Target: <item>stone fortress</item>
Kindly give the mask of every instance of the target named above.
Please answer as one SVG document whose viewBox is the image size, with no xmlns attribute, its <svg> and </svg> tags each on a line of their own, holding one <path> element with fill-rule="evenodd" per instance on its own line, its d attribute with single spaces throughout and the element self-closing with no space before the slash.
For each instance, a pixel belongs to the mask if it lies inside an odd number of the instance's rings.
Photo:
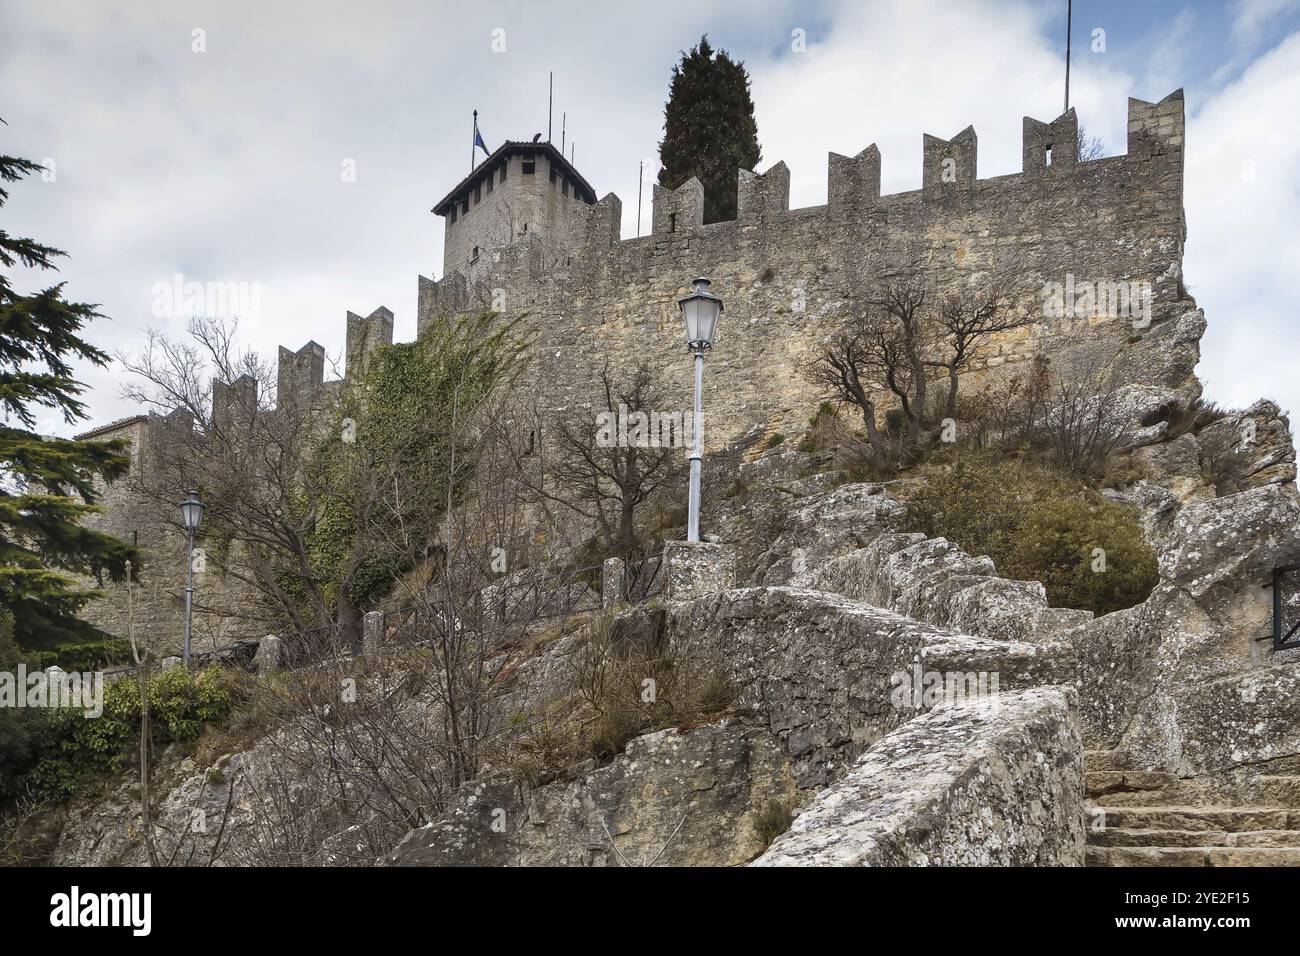
<svg viewBox="0 0 1300 956">
<path fill-rule="evenodd" d="M 1194 372 L 1206 320 L 1182 284 L 1184 115 L 1181 90 L 1156 103 L 1130 99 L 1126 153 L 1078 163 L 1074 112 L 1045 123 L 1025 118 L 1022 173 L 979 180 L 975 130 L 924 139 L 922 189 L 881 196 L 879 150 L 830 157 L 827 205 L 790 210 L 787 167 L 740 173 L 737 220 L 703 225 L 700 182 L 654 191 L 651 235 L 621 241 L 619 198 L 597 194 L 550 143 L 506 142 L 434 207 L 447 229 L 443 279 L 419 278 L 418 323 L 487 309 L 526 319 L 539 335 L 531 372 L 546 409 L 590 408 L 592 372 L 648 362 L 687 408 L 691 381 L 675 301 L 703 274 L 727 303 L 705 376 L 706 450 L 746 450 L 737 478 L 753 491 L 743 500 L 705 496 L 703 523 L 742 555 L 743 580 L 729 567 L 701 592 L 677 591 L 672 571 L 660 626 L 664 641 L 712 647 L 740 694 L 737 711 L 716 723 L 644 733 L 603 766 L 579 768 L 531 789 L 490 777 L 465 785 L 439 819 L 413 830 L 379 862 L 392 864 L 615 865 L 627 858 L 710 864 L 1296 865 L 1300 858 L 1300 650 L 1273 647 L 1267 634 L 1275 616 L 1295 620 L 1300 591 L 1278 592 L 1273 570 L 1300 562 L 1300 506 L 1288 420 L 1268 401 L 1175 436 L 1158 411 L 1200 395 Z M 820 398 L 798 371 L 819 340 L 862 306 L 876 280 L 920 269 L 940 292 L 998 279 L 1032 322 L 987 346 L 970 379 L 1003 375 L 1040 356 L 1064 372 L 1124 352 L 1127 383 L 1116 398 L 1132 429 L 1126 447 L 1142 476 L 1107 494 L 1136 508 L 1159 559 L 1159 584 L 1142 604 L 1106 615 L 1049 606 L 1042 583 L 1001 578 L 990 559 L 905 529 L 904 508 L 889 485 L 833 481 L 787 443 L 759 453 L 764 435 L 800 432 Z M 63 863 L 139 861 L 142 849 L 122 835 L 132 810 L 129 789 L 103 806 L 71 815 L 55 858 Z M 234 840 L 252 823 L 249 792 L 233 799 L 239 769 L 267 758 L 258 745 L 188 777 L 164 803 L 163 813 L 186 819 L 196 798 L 212 817 L 235 804 Z M 1150 290 L 1149 313 L 1047 314 L 1044 287 L 1070 283 L 1134 283 Z M 890 702 L 896 674 L 998 675 L 996 694 L 965 705 Z M 113 487 L 104 524 L 152 549 L 178 546 L 180 536 Z M 278 400 L 325 387 L 325 348 L 280 349 Z M 393 334 L 393 314 L 347 315 L 346 360 L 349 374 Z M 95 432 L 129 436 L 145 469 L 150 441 L 166 440 L 167 418 L 136 417 Z M 575 632 L 519 665 L 540 678 L 542 708 L 553 676 L 583 636 Z M 770 847 L 756 835 L 755 810 L 767 800 L 794 801 L 801 811 Z M 1204 450 L 1239 440 L 1239 476 L 1231 488 L 1205 476 Z M 214 411 L 249 399 L 246 381 L 214 385 Z M 165 587 L 151 618 L 165 631 L 176 619 L 178 589 Z M 508 833 L 486 825 L 484 811 L 503 807 Z M 112 594 L 100 604 L 107 625 L 116 619 Z"/>
<path fill-rule="evenodd" d="M 727 306 L 705 374 L 706 450 L 802 429 L 819 400 L 798 370 L 819 341 L 862 305 L 876 279 L 918 269 L 941 291 L 1001 276 L 1018 309 L 1041 316 L 1044 284 L 1077 280 L 1149 284 L 1152 294 L 1150 322 L 1141 328 L 1127 315 L 1064 316 L 1015 330 L 984 349 L 973 374 L 1015 367 L 1042 353 L 1067 366 L 1126 347 L 1142 384 L 1185 392 L 1198 390 L 1193 374 L 1203 322 L 1182 287 L 1184 114 L 1181 90 L 1156 103 L 1129 100 L 1127 153 L 1089 162 L 1076 162 L 1077 119 L 1073 109 L 1050 122 L 1023 119 L 1023 173 L 979 180 L 976 132 L 970 127 L 949 140 L 924 136 L 921 190 L 881 196 L 879 150 L 872 144 L 853 157 L 829 154 L 827 205 L 790 210 L 788 169 L 780 161 L 761 174 L 739 171 L 737 220 L 703 225 L 703 188 L 695 178 L 674 190 L 654 186 L 650 235 L 620 240 L 621 200 L 612 193 L 602 199 L 552 143 L 507 141 L 432 207 L 445 228 L 443 278 L 419 277 L 417 329 L 438 317 L 490 310 L 525 318 L 538 335 L 532 370 L 544 412 L 590 407 L 593 375 L 606 361 L 617 374 L 645 361 L 664 380 L 680 409 L 690 408 L 691 366 L 682 343 L 677 301 L 697 274 L 708 276 Z M 136 617 L 143 633 L 179 635 L 182 610 L 182 538 L 173 516 L 135 499 L 124 481 L 107 491 L 99 526 L 139 543 L 153 558 Z M 296 350 L 279 348 L 278 400 L 326 388 L 326 347 L 312 340 Z M 346 314 L 345 375 L 356 370 L 370 350 L 393 341 L 394 314 L 383 306 L 366 315 Z M 86 433 L 130 440 L 137 469 L 147 465 L 151 443 L 164 440 L 174 421 L 142 414 Z M 196 647 L 259 635 L 246 624 L 206 612 L 200 597 Z M 252 379 L 213 383 L 213 412 L 256 400 Z M 125 630 L 125 601 L 113 589 L 91 607 L 91 618 L 115 633 Z M 236 587 L 209 574 L 206 588 Z"/>
</svg>

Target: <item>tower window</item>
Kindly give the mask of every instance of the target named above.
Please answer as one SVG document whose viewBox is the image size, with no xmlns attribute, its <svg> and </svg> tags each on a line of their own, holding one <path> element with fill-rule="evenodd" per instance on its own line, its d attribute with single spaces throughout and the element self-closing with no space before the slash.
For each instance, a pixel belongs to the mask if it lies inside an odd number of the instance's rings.
<svg viewBox="0 0 1300 956">
<path fill-rule="evenodd" d="M 557 177 L 555 168 L 552 164 L 549 169 L 549 180 L 551 184 L 555 184 Z"/>
<path fill-rule="evenodd" d="M 479 248 L 476 244 L 472 250 L 471 261 L 477 261 L 479 257 Z"/>
<path fill-rule="evenodd" d="M 530 175 L 535 173 L 535 169 L 536 163 L 535 158 L 526 158 L 522 160 L 521 169 L 522 173 L 526 175 Z"/>
<path fill-rule="evenodd" d="M 500 169 L 499 181 L 503 183 L 505 182 L 507 174 L 507 163 L 503 163 Z"/>
<path fill-rule="evenodd" d="M 490 174 L 485 181 L 485 192 L 490 195 L 493 191 L 494 187 L 494 177 Z"/>
<path fill-rule="evenodd" d="M 474 192 L 474 203 L 477 205 L 481 200 L 481 187 L 476 185 Z"/>
<path fill-rule="evenodd" d="M 562 195 L 567 196 L 569 195 L 569 181 L 566 177 L 562 183 Z"/>
<path fill-rule="evenodd" d="M 461 214 L 463 215 L 468 213 L 469 209 L 469 200 L 467 195 L 461 202 Z"/>
<path fill-rule="evenodd" d="M 1052 145 L 1048 144 L 1045 148 L 1045 166 L 1051 167 L 1052 163 Z"/>
<path fill-rule="evenodd" d="M 457 219 L 457 207 L 454 203 L 450 209 L 448 220 L 449 224 L 454 224 Z"/>
</svg>

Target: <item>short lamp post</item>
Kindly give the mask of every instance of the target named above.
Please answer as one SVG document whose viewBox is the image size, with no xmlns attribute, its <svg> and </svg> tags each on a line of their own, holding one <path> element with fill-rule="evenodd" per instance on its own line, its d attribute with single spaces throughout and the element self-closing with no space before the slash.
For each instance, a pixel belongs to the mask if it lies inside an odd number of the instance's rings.
<svg viewBox="0 0 1300 956">
<path fill-rule="evenodd" d="M 701 470 L 703 441 L 702 404 L 702 380 L 705 352 L 712 347 L 718 320 L 723 310 L 723 300 L 709 292 L 710 279 L 697 277 L 694 281 L 694 291 L 678 301 L 683 317 L 688 348 L 694 355 L 694 406 L 692 448 L 690 459 L 690 475 L 687 542 L 699 542 L 699 519 L 701 492 Z"/>
<path fill-rule="evenodd" d="M 193 600 L 193 549 L 195 533 L 201 522 L 205 505 L 198 499 L 196 491 L 189 491 L 187 499 L 180 504 L 182 523 L 188 535 L 187 572 L 183 658 L 184 667 L 188 671 L 190 667 L 191 647 L 191 631 Z"/>
</svg>

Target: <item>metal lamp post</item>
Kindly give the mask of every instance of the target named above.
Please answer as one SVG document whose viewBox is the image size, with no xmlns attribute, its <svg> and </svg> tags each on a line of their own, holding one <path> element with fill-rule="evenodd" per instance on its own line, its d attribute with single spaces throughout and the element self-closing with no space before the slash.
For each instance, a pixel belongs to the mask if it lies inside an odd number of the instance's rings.
<svg viewBox="0 0 1300 956">
<path fill-rule="evenodd" d="M 184 668 L 188 671 L 190 666 L 191 646 L 191 629 L 193 598 L 193 547 L 195 533 L 201 522 L 204 510 L 204 506 L 197 496 L 197 491 L 189 491 L 187 499 L 180 504 L 182 523 L 187 532 L 188 540 L 187 579 L 183 659 Z"/>
<path fill-rule="evenodd" d="M 694 280 L 694 291 L 678 301 L 683 317 L 688 348 L 694 355 L 694 398 L 693 441 L 690 459 L 690 479 L 687 542 L 699 542 L 699 517 L 701 490 L 702 432 L 702 382 L 704 354 L 712 346 L 718 320 L 723 309 L 723 300 L 709 292 L 710 280 L 702 277 Z"/>
</svg>

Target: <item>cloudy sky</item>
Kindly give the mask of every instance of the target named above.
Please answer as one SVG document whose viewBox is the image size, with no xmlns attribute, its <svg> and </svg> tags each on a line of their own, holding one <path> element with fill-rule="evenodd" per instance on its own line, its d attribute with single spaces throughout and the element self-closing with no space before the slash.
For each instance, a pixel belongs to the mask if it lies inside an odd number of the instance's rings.
<svg viewBox="0 0 1300 956">
<path fill-rule="evenodd" d="M 431 3 L 427 0 L 191 2 L 4 0 L 0 16 L 0 151 L 52 164 L 53 175 L 16 185 L 0 228 L 56 245 L 71 253 L 62 270 L 71 298 L 99 302 L 110 319 L 93 324 L 88 337 L 109 352 L 137 350 L 147 327 L 178 335 L 186 320 L 160 309 L 155 287 L 175 280 L 247 284 L 257 309 L 241 323 L 247 343 L 267 353 L 315 338 L 336 356 L 342 349 L 345 311 L 394 310 L 398 339 L 414 336 L 417 275 L 440 276 L 442 226 L 430 206 L 468 171 L 473 109 L 489 147 L 547 130 L 547 71 L 555 72 L 554 140 L 559 140 L 562 114 L 578 166 L 600 195 L 613 191 L 624 200 L 623 236 L 635 236 L 638 164 L 656 157 L 671 66 L 702 34 L 745 61 L 752 77 L 764 169 L 781 159 L 791 168 L 794 207 L 825 202 L 827 151 L 852 154 L 875 141 L 882 151 L 884 192 L 919 188 L 922 133 L 950 136 L 972 123 L 979 134 L 981 177 L 1019 171 L 1021 116 L 1050 120 L 1061 112 L 1066 0 L 661 0 L 655 3 Z M 1294 278 L 1300 264 L 1300 0 L 1075 0 L 1071 103 L 1109 155 L 1124 151 L 1127 96 L 1156 100 L 1181 86 L 1187 90 L 1186 281 L 1210 320 L 1199 371 L 1212 398 L 1239 405 L 1267 395 L 1300 412 L 1300 340 Z M 84 369 L 96 425 L 132 412 L 119 396 L 121 371 Z M 41 426 L 59 434 L 70 431 L 51 417 Z"/>
</svg>

